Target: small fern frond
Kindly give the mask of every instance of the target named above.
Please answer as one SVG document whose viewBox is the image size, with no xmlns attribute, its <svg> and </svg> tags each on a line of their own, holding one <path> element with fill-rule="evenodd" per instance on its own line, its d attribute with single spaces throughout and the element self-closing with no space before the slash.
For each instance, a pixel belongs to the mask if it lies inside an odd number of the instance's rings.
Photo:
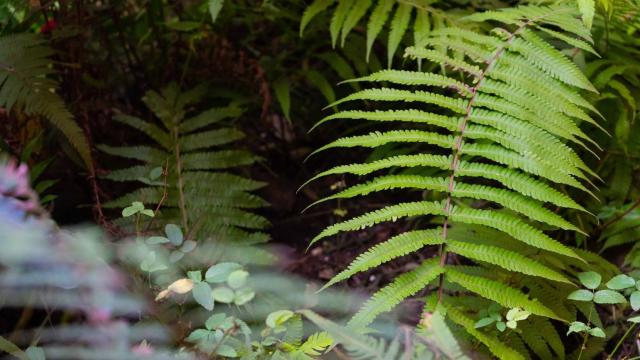
<svg viewBox="0 0 640 360">
<path fill-rule="evenodd" d="M 59 94 L 55 93 L 59 83 L 50 77 L 55 72 L 52 67 L 54 51 L 46 43 L 45 39 L 35 34 L 24 33 L 0 37 L 0 107 L 4 107 L 8 111 L 14 108 L 22 110 L 28 114 L 40 115 L 46 118 L 53 126 L 57 128 L 77 152 L 87 168 L 91 170 L 93 166 L 88 142 L 82 130 L 77 124 Z"/>
<path fill-rule="evenodd" d="M 163 205 L 156 217 L 160 226 L 166 223 L 180 223 L 185 232 L 194 227 L 192 235 L 211 236 L 243 242 L 265 241 L 269 236 L 251 231 L 265 229 L 269 224 L 265 218 L 247 211 L 266 206 L 266 201 L 250 192 L 261 188 L 265 184 L 229 172 L 241 166 L 253 164 L 261 158 L 243 150 L 228 149 L 229 145 L 245 136 L 242 132 L 228 125 L 224 120 L 241 114 L 241 110 L 235 105 L 210 109 L 188 118 L 187 106 L 196 102 L 202 97 L 203 92 L 200 87 L 187 92 L 180 92 L 176 85 L 172 83 L 160 92 L 149 91 L 143 99 L 159 120 L 158 124 L 131 116 L 119 115 L 114 119 L 146 134 L 155 142 L 155 146 L 115 147 L 100 145 L 100 149 L 105 153 L 138 161 L 143 164 L 113 171 L 105 177 L 115 181 L 137 181 L 148 185 L 107 203 L 105 207 L 126 207 L 136 200 L 151 206 Z M 164 170 L 160 178 L 153 180 L 149 178 L 151 172 L 158 167 Z"/>
</svg>

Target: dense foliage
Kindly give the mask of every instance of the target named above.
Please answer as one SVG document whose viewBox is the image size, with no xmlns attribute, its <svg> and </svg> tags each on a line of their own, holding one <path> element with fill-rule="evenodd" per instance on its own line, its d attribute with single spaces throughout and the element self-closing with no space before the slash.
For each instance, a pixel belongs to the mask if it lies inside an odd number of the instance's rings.
<svg viewBox="0 0 640 360">
<path fill-rule="evenodd" d="M 0 161 L 0 351 L 21 359 L 220 359 L 640 359 L 637 343 L 640 303 L 640 146 L 636 117 L 640 100 L 640 3 L 636 0 L 451 0 L 210 0 L 10 1 L 0 4 L 0 113 L 3 137 Z"/>
</svg>

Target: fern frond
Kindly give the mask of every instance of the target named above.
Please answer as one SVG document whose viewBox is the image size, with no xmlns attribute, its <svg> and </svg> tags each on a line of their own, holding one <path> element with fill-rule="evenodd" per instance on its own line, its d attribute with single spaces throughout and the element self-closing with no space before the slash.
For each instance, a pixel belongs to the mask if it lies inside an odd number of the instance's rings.
<svg viewBox="0 0 640 360">
<path fill-rule="evenodd" d="M 212 108 L 189 118 L 186 107 L 202 98 L 205 91 L 200 87 L 181 93 L 176 85 L 172 84 L 157 92 L 149 91 L 143 99 L 159 120 L 159 124 L 126 115 L 117 115 L 116 120 L 148 135 L 156 146 L 114 147 L 100 144 L 99 149 L 108 154 L 132 159 L 142 163 L 125 169 L 113 171 L 105 177 L 115 181 L 137 181 L 148 185 L 107 203 L 105 207 L 126 207 L 136 200 L 153 207 L 163 204 L 156 216 L 159 226 L 169 223 L 180 223 L 186 233 L 194 226 L 192 235 L 213 236 L 219 239 L 245 243 L 263 242 L 269 238 L 266 234 L 251 232 L 266 228 L 269 224 L 265 218 L 247 211 L 268 205 L 263 199 L 250 192 L 261 188 L 265 184 L 231 173 L 237 167 L 251 164 L 261 159 L 245 150 L 225 149 L 232 143 L 244 137 L 242 132 L 221 121 L 241 114 L 241 109 L 234 105 Z M 150 174 L 156 167 L 164 170 L 160 178 L 153 180 L 149 179 Z"/>
<path fill-rule="evenodd" d="M 583 127 L 602 128 L 592 115 L 598 112 L 578 91 L 595 89 L 575 63 L 547 41 L 588 51 L 592 50 L 588 29 L 584 29 L 573 6 L 553 5 L 549 6 L 524 6 L 468 16 L 458 26 L 430 26 L 423 17 L 424 34 L 414 39 L 418 46 L 408 48 L 404 56 L 433 63 L 430 68 L 443 71 L 418 72 L 386 70 L 352 80 L 364 88 L 329 105 L 349 106 L 319 121 L 317 125 L 342 120 L 346 122 L 367 121 L 385 126 L 383 130 L 339 138 L 313 152 L 352 147 L 379 149 L 391 143 L 403 154 L 368 162 L 339 165 L 322 172 L 311 179 L 337 174 L 376 175 L 373 179 L 358 179 L 356 184 L 316 202 L 349 198 L 395 189 L 421 190 L 429 200 L 393 204 L 327 227 L 311 243 L 342 232 L 359 230 L 382 222 L 418 216 L 423 224 L 437 224 L 437 229 L 411 231 L 394 237 L 371 248 L 327 284 L 332 285 L 353 275 L 427 246 L 438 246 L 437 257 L 426 262 L 438 268 L 422 279 L 415 279 L 415 270 L 402 275 L 367 302 L 351 322 L 365 328 L 379 314 L 432 283 L 438 286 L 437 303 L 446 305 L 450 294 L 471 292 L 509 308 L 521 307 L 541 317 L 568 320 L 574 318 L 573 307 L 564 306 L 563 292 L 572 286 L 567 275 L 592 264 L 580 252 L 561 243 L 544 232 L 555 228 L 582 232 L 558 212 L 563 209 L 586 210 L 569 195 L 578 191 L 593 196 L 593 178 L 600 179 L 572 147 L 581 147 L 593 153 L 598 146 Z M 514 334 L 508 337 L 512 349 L 474 328 L 463 310 L 450 317 L 502 359 L 529 358 L 528 347 L 546 357 L 561 350 L 556 336 L 520 339 Z M 378 3 L 375 9 L 379 18 L 371 29 L 373 38 L 387 19 L 393 5 Z M 454 253 L 482 266 L 453 266 L 448 253 Z M 477 31 L 478 27 L 466 22 L 494 21 L 500 24 L 491 31 Z M 407 20 L 397 21 L 393 43 L 405 32 Z M 480 310 L 468 302 L 454 309 Z M 401 4 L 393 17 L 400 19 Z M 410 9 L 403 16 L 410 18 L 414 10 Z M 514 278 L 514 272 L 527 275 Z M 356 105 L 364 103 L 371 109 Z"/>
<path fill-rule="evenodd" d="M 0 37 L 0 107 L 4 107 L 8 111 L 14 108 L 22 110 L 29 114 L 41 115 L 60 131 L 80 156 L 85 165 L 89 169 L 93 168 L 88 142 L 82 130 L 77 124 L 59 94 L 55 93 L 59 85 L 57 81 L 51 78 L 54 71 L 51 65 L 54 52 L 46 43 L 45 39 L 35 34 L 23 33 Z"/>
</svg>

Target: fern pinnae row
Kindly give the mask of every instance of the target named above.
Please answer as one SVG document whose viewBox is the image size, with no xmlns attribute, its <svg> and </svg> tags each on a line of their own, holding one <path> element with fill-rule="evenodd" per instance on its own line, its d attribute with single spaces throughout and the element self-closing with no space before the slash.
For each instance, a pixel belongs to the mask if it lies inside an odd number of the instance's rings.
<svg viewBox="0 0 640 360">
<path fill-rule="evenodd" d="M 565 283 L 572 284 L 565 276 L 542 264 L 518 253 L 501 248 L 487 245 L 483 245 L 457 241 L 449 241 L 447 244 L 449 251 L 468 258 L 489 263 L 506 269 L 528 275 L 540 277 L 551 280 Z"/>
<path fill-rule="evenodd" d="M 339 174 L 367 175 L 376 171 L 392 167 L 417 167 L 421 166 L 428 167 L 434 167 L 442 169 L 446 169 L 450 161 L 450 157 L 444 155 L 424 154 L 418 154 L 414 155 L 399 155 L 367 163 L 361 163 L 337 166 L 328 170 L 321 172 L 305 182 L 298 190 L 298 191 L 311 182 L 325 176 Z"/>
<path fill-rule="evenodd" d="M 451 131 L 457 128 L 459 122 L 459 118 L 441 115 L 416 109 L 408 109 L 404 110 L 388 110 L 362 111 L 356 110 L 340 111 L 325 117 L 316 123 L 308 132 L 311 132 L 321 125 L 327 122 L 338 119 L 344 119 L 361 120 L 385 122 L 406 122 L 423 123 L 444 128 Z"/>
<path fill-rule="evenodd" d="M 396 220 L 400 218 L 421 215 L 443 215 L 441 202 L 417 201 L 419 202 L 409 202 L 388 206 L 378 210 L 372 211 L 363 215 L 329 226 L 319 234 L 311 240 L 310 246 L 319 240 L 326 237 L 334 235 L 341 232 L 347 231 L 358 230 L 370 227 L 383 221 Z"/>
<path fill-rule="evenodd" d="M 363 272 L 387 262 L 418 250 L 427 245 L 435 245 L 440 244 L 442 240 L 440 234 L 441 229 L 437 228 L 436 229 L 411 231 L 400 234 L 374 246 L 361 254 L 349 264 L 348 268 L 336 275 L 321 288 L 318 292 L 323 290 L 358 273 Z"/>
</svg>

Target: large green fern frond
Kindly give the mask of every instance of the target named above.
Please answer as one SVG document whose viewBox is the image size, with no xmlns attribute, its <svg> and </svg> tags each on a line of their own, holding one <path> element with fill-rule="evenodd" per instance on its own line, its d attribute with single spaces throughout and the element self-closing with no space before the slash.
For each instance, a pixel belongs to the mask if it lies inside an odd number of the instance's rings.
<svg viewBox="0 0 640 360">
<path fill-rule="evenodd" d="M 88 169 L 92 168 L 92 164 L 89 146 L 84 133 L 74 120 L 61 97 L 56 92 L 59 83 L 50 76 L 54 73 L 51 57 L 55 53 L 48 45 L 45 39 L 35 34 L 23 33 L 0 37 L 0 106 L 9 110 L 16 108 L 23 110 L 28 114 L 41 115 L 51 122 L 64 136 L 77 152 Z"/>
<path fill-rule="evenodd" d="M 549 292 L 560 298 L 572 285 L 576 270 L 591 260 L 553 238 L 547 231 L 558 229 L 581 232 L 579 228 L 565 219 L 559 209 L 585 210 L 568 194 L 575 192 L 595 196 L 592 180 L 598 176 L 583 161 L 574 147 L 590 150 L 597 146 L 581 127 L 586 126 L 600 127 L 594 109 L 580 94 L 581 90 L 594 91 L 593 87 L 577 66 L 551 43 L 557 40 L 588 51 L 590 38 L 572 5 L 530 6 L 482 13 L 464 18 L 458 27 L 443 27 L 420 39 L 422 46 L 407 49 L 406 56 L 440 65 L 446 72 L 438 73 L 386 70 L 354 80 L 370 86 L 333 103 L 349 105 L 361 100 L 374 105 L 374 109 L 343 109 L 321 120 L 316 126 L 338 121 L 365 122 L 384 125 L 386 130 L 340 138 L 318 149 L 314 154 L 337 148 L 376 148 L 393 143 L 410 147 L 406 153 L 365 163 L 341 165 L 320 173 L 313 178 L 338 174 L 366 175 L 380 173 L 370 181 L 356 184 L 317 202 L 360 196 L 395 189 L 404 189 L 429 192 L 429 200 L 395 204 L 354 217 L 330 226 L 313 239 L 312 243 L 342 232 L 360 230 L 382 222 L 414 217 L 425 217 L 425 222 L 438 225 L 435 229 L 409 231 L 373 247 L 330 281 L 327 286 L 427 246 L 438 246 L 437 257 L 404 274 L 374 295 L 352 319 L 352 327 L 365 328 L 379 315 L 431 284 L 438 288 L 437 302 L 451 301 L 447 294 L 471 293 L 509 308 L 520 307 L 542 318 L 569 320 L 576 315 L 549 300 Z M 555 338 L 543 339 L 546 347 L 539 346 L 539 338 L 513 338 L 513 350 L 470 325 L 469 309 L 450 303 L 451 318 L 502 358 L 512 358 L 513 353 L 530 347 L 543 354 L 560 350 Z M 491 31 L 478 32 L 466 23 L 495 22 L 499 25 Z M 453 257 L 476 263 L 479 267 L 451 266 Z M 385 5 L 381 2 L 374 12 L 389 13 Z M 513 282 L 513 273 L 519 273 L 524 280 Z M 463 228 L 476 229 L 470 232 L 456 231 Z M 412 167 L 410 175 L 402 172 Z"/>
</svg>

